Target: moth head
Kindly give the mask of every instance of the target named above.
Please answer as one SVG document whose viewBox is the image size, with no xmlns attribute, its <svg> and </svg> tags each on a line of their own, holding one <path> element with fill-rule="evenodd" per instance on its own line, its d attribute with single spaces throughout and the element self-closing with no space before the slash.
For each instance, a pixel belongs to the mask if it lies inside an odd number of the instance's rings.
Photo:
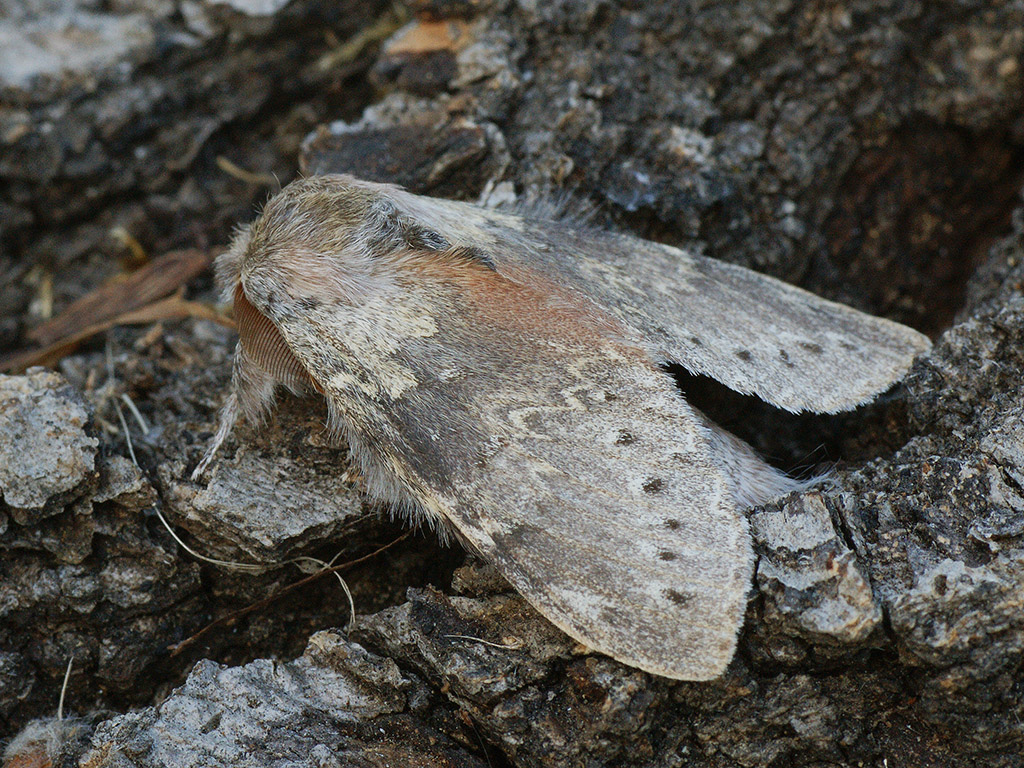
<svg viewBox="0 0 1024 768">
<path fill-rule="evenodd" d="M 374 209 L 376 194 L 361 182 L 343 177 L 315 177 L 293 183 L 269 201 L 255 221 L 238 229 L 228 250 L 217 259 L 216 273 L 223 300 L 232 302 L 239 335 L 235 364 L 236 389 L 246 418 L 258 420 L 268 409 L 276 383 L 297 392 L 308 391 L 314 382 L 281 335 L 277 324 L 285 317 L 317 302 L 357 304 L 373 292 L 374 268 L 362 253 L 366 216 Z"/>
</svg>

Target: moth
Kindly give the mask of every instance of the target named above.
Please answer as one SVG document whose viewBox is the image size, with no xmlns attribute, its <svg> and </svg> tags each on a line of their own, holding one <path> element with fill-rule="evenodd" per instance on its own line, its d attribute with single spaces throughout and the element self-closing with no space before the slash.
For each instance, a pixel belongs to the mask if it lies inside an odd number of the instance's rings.
<svg viewBox="0 0 1024 768">
<path fill-rule="evenodd" d="M 271 200 L 217 262 L 218 279 L 233 304 L 239 335 L 230 390 L 214 441 L 193 477 L 200 477 L 239 416 L 258 423 L 270 412 L 277 388 L 322 395 L 328 404 L 330 428 L 344 436 L 370 496 L 440 528 L 489 560 L 540 613 L 574 639 L 621 662 L 669 679 L 704 680 L 720 676 L 734 654 L 754 563 L 744 509 L 799 486 L 687 403 L 660 364 L 672 362 L 788 411 L 839 412 L 867 402 L 900 378 L 930 341 L 913 329 L 853 310 L 756 272 L 629 236 L 411 194 L 399 188 L 336 174 L 296 180 Z"/>
</svg>

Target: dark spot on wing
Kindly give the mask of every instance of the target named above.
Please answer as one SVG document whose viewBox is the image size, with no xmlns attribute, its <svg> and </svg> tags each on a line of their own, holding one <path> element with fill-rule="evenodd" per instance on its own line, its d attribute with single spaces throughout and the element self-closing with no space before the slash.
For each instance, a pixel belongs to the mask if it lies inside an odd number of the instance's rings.
<svg viewBox="0 0 1024 768">
<path fill-rule="evenodd" d="M 605 400 L 610 402 L 618 400 L 618 395 L 615 393 L 606 391 L 604 394 Z"/>
<path fill-rule="evenodd" d="M 823 354 L 823 348 L 819 344 L 811 342 L 806 342 L 802 341 L 798 343 L 800 347 L 814 354 Z"/>
<path fill-rule="evenodd" d="M 642 487 L 644 492 L 652 494 L 662 491 L 665 487 L 665 481 L 659 478 L 654 478 L 646 480 Z"/>
<path fill-rule="evenodd" d="M 684 606 L 692 601 L 692 596 L 673 589 L 666 589 L 663 593 L 666 598 L 678 606 Z"/>
<path fill-rule="evenodd" d="M 537 554 L 549 544 L 550 538 L 543 529 L 528 523 L 522 523 L 515 526 L 506 533 L 502 532 L 495 532 L 492 537 L 496 544 L 503 549 L 508 549 L 520 547 L 537 548 Z"/>
<path fill-rule="evenodd" d="M 666 519 L 664 522 L 666 527 L 672 530 L 677 530 L 681 528 L 682 524 L 679 520 L 675 519 Z"/>
<path fill-rule="evenodd" d="M 690 337 L 691 343 L 695 346 L 703 346 L 703 341 L 697 336 L 694 335 Z"/>
<path fill-rule="evenodd" d="M 616 444 L 621 445 L 629 445 L 636 442 L 635 436 L 627 430 L 620 430 L 616 440 Z"/>
<path fill-rule="evenodd" d="M 674 561 L 677 557 L 676 553 L 669 551 L 661 551 L 658 556 L 660 560 L 665 561 Z"/>
<path fill-rule="evenodd" d="M 322 303 L 319 299 L 312 297 L 304 297 L 296 300 L 296 303 L 300 310 L 307 311 L 313 311 L 320 307 Z"/>
<path fill-rule="evenodd" d="M 741 360 L 745 362 L 750 362 L 752 359 L 752 353 L 748 350 L 742 349 L 735 352 L 736 356 Z"/>
<path fill-rule="evenodd" d="M 859 348 L 855 345 L 848 342 L 844 340 L 839 342 L 841 347 L 845 350 L 850 351 L 857 351 Z"/>
<path fill-rule="evenodd" d="M 605 605 L 600 608 L 600 614 L 603 621 L 612 626 L 618 626 L 629 625 L 631 618 L 626 611 L 611 605 Z"/>
<path fill-rule="evenodd" d="M 790 359 L 788 351 L 779 349 L 779 356 L 787 367 L 793 368 L 795 365 Z"/>
</svg>

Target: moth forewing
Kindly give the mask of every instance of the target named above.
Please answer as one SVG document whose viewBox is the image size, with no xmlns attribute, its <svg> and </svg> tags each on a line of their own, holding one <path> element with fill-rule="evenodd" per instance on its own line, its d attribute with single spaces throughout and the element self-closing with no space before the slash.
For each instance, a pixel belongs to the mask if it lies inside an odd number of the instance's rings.
<svg viewBox="0 0 1024 768">
<path fill-rule="evenodd" d="M 733 655 L 753 563 L 743 507 L 798 485 L 761 461 L 750 448 L 690 408 L 654 361 L 665 356 L 785 407 L 830 410 L 871 395 L 897 377 L 923 343 L 914 332 L 822 301 L 769 279 L 717 268 L 679 251 L 609 234 L 485 211 L 465 204 L 419 198 L 394 188 L 335 175 L 297 181 L 272 200 L 221 265 L 244 314 L 240 359 L 218 440 L 224 437 L 239 403 L 266 404 L 275 381 L 293 386 L 305 377 L 328 401 L 333 422 L 346 434 L 371 496 L 404 505 L 448 527 L 490 560 L 541 613 L 575 639 L 626 663 L 665 677 L 700 681 L 719 675 Z M 821 382 L 823 371 L 837 372 L 845 363 L 872 369 L 855 387 Z"/>
<path fill-rule="evenodd" d="M 511 279 L 541 275 L 553 282 L 570 286 L 638 333 L 655 359 L 679 363 L 694 373 L 712 377 L 738 392 L 755 395 L 784 410 L 830 413 L 852 409 L 866 402 L 904 376 L 915 356 L 930 348 L 929 338 L 907 326 L 860 312 L 761 273 L 664 245 L 566 222 L 529 220 L 485 211 L 465 203 L 432 200 L 398 192 L 396 200 L 404 210 L 436 220 L 470 242 L 494 244 L 498 268 Z"/>
</svg>

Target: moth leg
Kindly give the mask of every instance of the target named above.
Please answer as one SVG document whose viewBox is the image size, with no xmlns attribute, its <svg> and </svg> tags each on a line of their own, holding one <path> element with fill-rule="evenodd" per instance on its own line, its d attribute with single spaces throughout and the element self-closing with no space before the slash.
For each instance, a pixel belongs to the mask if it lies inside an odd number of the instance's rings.
<svg viewBox="0 0 1024 768">
<path fill-rule="evenodd" d="M 220 447 L 231 431 L 238 418 L 239 412 L 238 398 L 235 393 L 231 392 L 220 410 L 218 428 L 214 438 L 209 445 L 202 459 L 191 474 L 191 481 L 196 482 L 200 480 Z"/>
<path fill-rule="evenodd" d="M 274 377 L 267 373 L 247 355 L 240 341 L 236 347 L 232 374 L 231 391 L 220 412 L 217 432 L 204 456 L 191 475 L 192 481 L 197 481 L 202 477 L 219 448 L 230 434 L 240 415 L 252 424 L 261 424 L 272 409 L 277 382 Z"/>
</svg>

